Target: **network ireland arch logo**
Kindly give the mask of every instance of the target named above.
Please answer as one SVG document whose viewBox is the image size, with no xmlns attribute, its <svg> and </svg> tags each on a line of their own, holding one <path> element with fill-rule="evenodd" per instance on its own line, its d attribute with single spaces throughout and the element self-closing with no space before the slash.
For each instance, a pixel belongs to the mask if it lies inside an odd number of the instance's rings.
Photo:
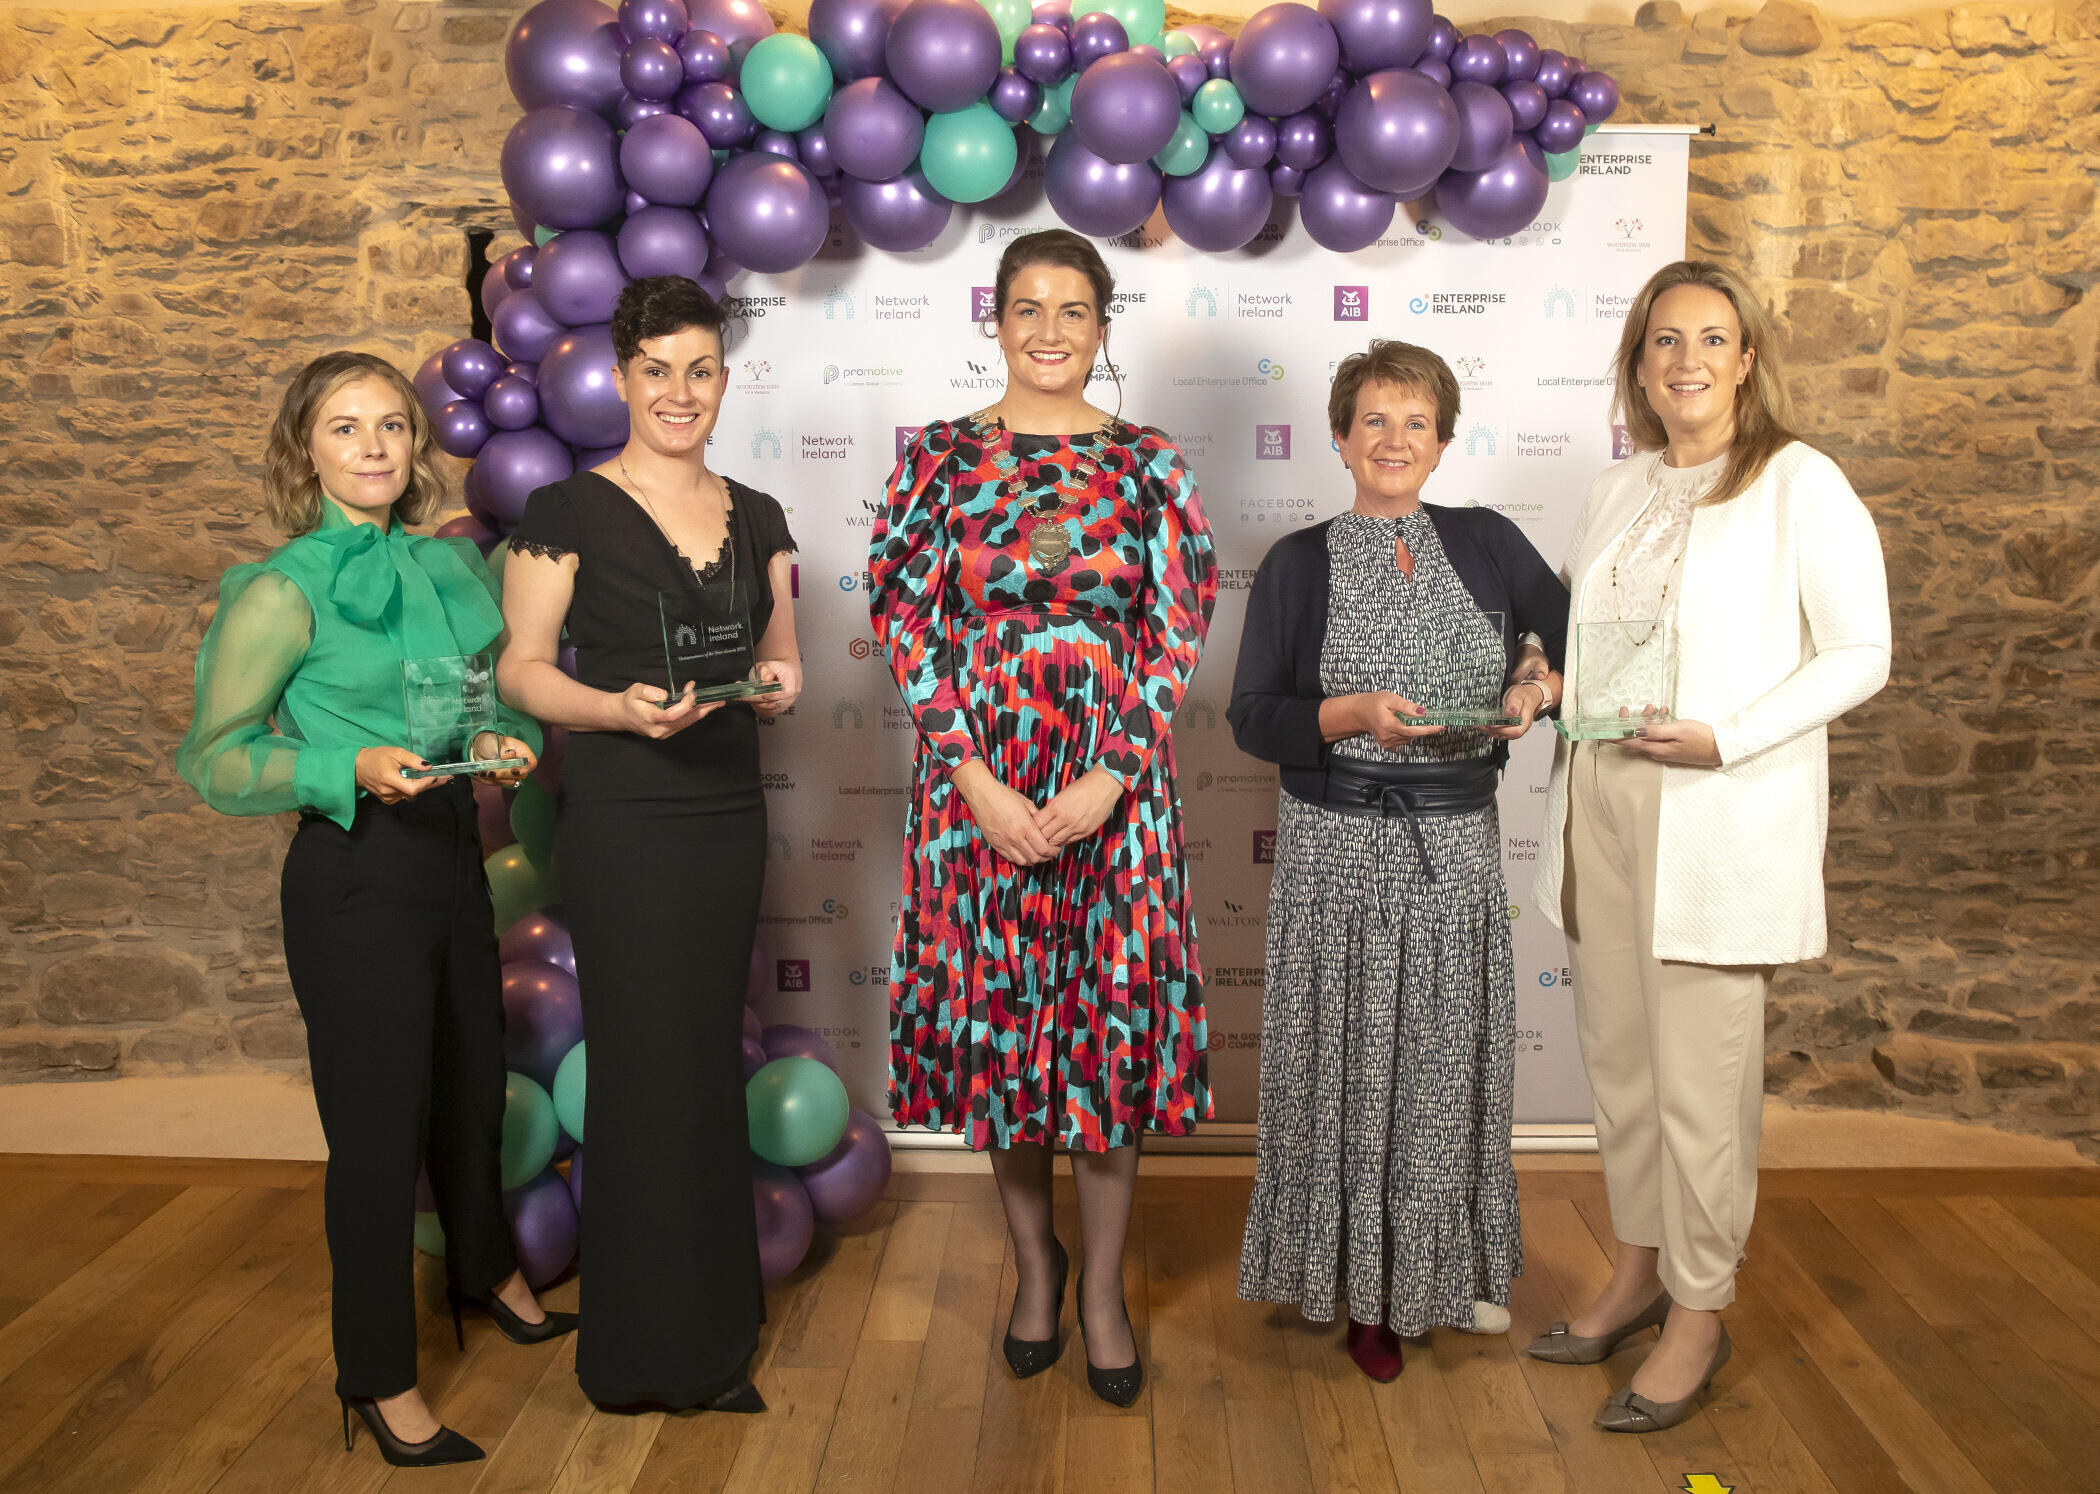
<svg viewBox="0 0 2100 1494">
<path fill-rule="evenodd" d="M 841 286 L 834 285 L 826 294 L 823 301 L 823 310 L 826 320 L 850 320 L 856 317 L 855 300 L 851 292 Z"/>
<path fill-rule="evenodd" d="M 1498 445 L 1495 432 L 1490 426 L 1483 424 L 1475 424 L 1468 431 L 1465 438 L 1465 450 L 1468 457 L 1483 454 L 1491 457 L 1497 455 Z"/>
<path fill-rule="evenodd" d="M 1200 308 L 1203 315 L 1213 318 L 1219 316 L 1219 304 L 1217 292 L 1206 285 L 1193 285 L 1185 298 L 1185 314 L 1189 317 L 1197 317 Z"/>
<path fill-rule="evenodd" d="M 762 427 L 753 434 L 750 443 L 750 453 L 753 460 L 765 456 L 775 459 L 780 458 L 783 453 L 781 440 L 777 433 L 770 428 Z"/>
<path fill-rule="evenodd" d="M 1573 292 L 1566 287 L 1555 285 L 1546 295 L 1544 305 L 1544 316 L 1548 319 L 1560 318 L 1574 319 L 1576 315 L 1576 304 Z"/>
</svg>

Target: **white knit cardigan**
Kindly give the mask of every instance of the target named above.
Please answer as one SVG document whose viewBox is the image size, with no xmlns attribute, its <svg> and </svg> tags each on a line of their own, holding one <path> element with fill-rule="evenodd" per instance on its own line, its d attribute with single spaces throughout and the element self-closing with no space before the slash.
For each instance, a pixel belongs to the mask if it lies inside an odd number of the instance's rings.
<svg viewBox="0 0 2100 1494">
<path fill-rule="evenodd" d="M 1827 944 L 1822 875 L 1828 812 L 1826 724 L 1878 692 L 1887 679 L 1891 647 L 1884 560 L 1873 520 L 1833 461 L 1803 443 L 1792 443 L 1775 456 L 1748 489 L 1726 503 L 1696 507 L 1678 584 L 1676 715 L 1711 725 L 1723 764 L 1717 768 L 1663 765 L 1653 944 L 1655 958 L 1715 965 L 1773 965 L 1820 956 Z M 1580 621 L 1593 571 L 1645 506 L 1651 453 L 1610 466 L 1594 482 L 1572 537 L 1563 576 L 1571 586 L 1571 621 Z M 1560 927 L 1571 744 L 1559 741 L 1549 783 L 1545 842 L 1533 898 L 1546 917 Z M 1570 626 L 1566 712 L 1576 708 L 1576 628 Z"/>
</svg>

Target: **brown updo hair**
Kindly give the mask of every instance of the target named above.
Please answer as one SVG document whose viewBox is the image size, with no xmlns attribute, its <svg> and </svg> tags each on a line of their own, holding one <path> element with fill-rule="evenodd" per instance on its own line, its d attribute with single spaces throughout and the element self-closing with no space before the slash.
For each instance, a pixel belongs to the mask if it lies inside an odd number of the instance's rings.
<svg viewBox="0 0 2100 1494">
<path fill-rule="evenodd" d="M 1009 302 L 1012 282 L 1021 269 L 1033 265 L 1048 265 L 1072 269 L 1086 278 L 1094 293 L 1096 317 L 1105 326 L 1110 316 L 1114 292 L 1114 278 L 1092 242 L 1079 234 L 1060 228 L 1029 233 L 1013 240 L 1002 253 L 994 278 L 994 306 L 989 319 L 992 324 L 1002 321 Z"/>
<path fill-rule="evenodd" d="M 310 445 L 323 404 L 346 384 L 375 378 L 389 385 L 399 397 L 411 432 L 411 469 L 407 485 L 392 512 L 405 525 L 422 524 L 443 508 L 447 495 L 445 479 L 437 463 L 434 432 L 411 383 L 393 364 L 377 356 L 356 352 L 333 352 L 312 360 L 294 376 L 283 397 L 268 438 L 264 464 L 265 512 L 273 524 L 289 537 L 298 537 L 321 526 L 323 491 L 311 459 Z"/>
</svg>

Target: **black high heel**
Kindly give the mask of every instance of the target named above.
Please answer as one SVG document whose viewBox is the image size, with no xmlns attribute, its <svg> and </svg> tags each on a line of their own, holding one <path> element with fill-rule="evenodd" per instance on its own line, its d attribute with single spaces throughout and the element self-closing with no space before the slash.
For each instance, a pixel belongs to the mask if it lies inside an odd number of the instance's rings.
<svg viewBox="0 0 2100 1494">
<path fill-rule="evenodd" d="M 725 1390 L 721 1391 L 702 1402 L 703 1409 L 713 1411 L 746 1414 L 764 1413 L 768 1408 L 759 1391 L 747 1377 Z"/>
<path fill-rule="evenodd" d="M 580 1322 L 578 1314 L 543 1309 L 543 1322 L 530 1323 L 520 1317 L 492 1292 L 486 1297 L 469 1297 L 448 1285 L 447 1294 L 459 1348 L 464 1349 L 462 1309 L 470 1306 L 490 1317 L 505 1337 L 514 1343 L 528 1346 L 545 1343 L 575 1330 Z"/>
<path fill-rule="evenodd" d="M 482 1460 L 485 1456 L 483 1449 L 473 1442 L 444 1426 L 431 1438 L 419 1443 L 407 1443 L 397 1436 L 386 1423 L 375 1402 L 369 1399 L 338 1396 L 342 1410 L 345 1451 L 350 1451 L 352 1444 L 350 1414 L 353 1408 L 378 1445 L 382 1458 L 388 1465 L 407 1468 L 426 1468 Z"/>
<path fill-rule="evenodd" d="M 1094 1364 L 1088 1351 L 1086 1369 L 1089 1388 L 1100 1399 L 1119 1408 L 1127 1407 L 1133 1403 L 1143 1388 L 1144 1370 L 1141 1355 L 1129 1365 L 1112 1369 L 1101 1369 Z M 1082 1277 L 1082 1305 L 1079 1315 L 1083 1347 L 1085 1343 L 1085 1319 Z M 1127 1310 L 1127 1303 L 1122 1305 L 1123 1314 L 1135 1347 L 1135 1334 Z"/>
<path fill-rule="evenodd" d="M 1012 1313 L 1010 1309 L 1008 1330 L 1003 1343 L 1004 1356 L 1016 1378 L 1025 1380 L 1051 1368 L 1061 1356 L 1062 1342 L 1055 1325 L 1061 1317 L 1069 1267 L 1069 1257 L 1061 1243 L 1053 1236 L 1056 1265 L 1056 1306 L 1053 1316 L 1053 1334 L 1045 1340 L 1021 1340 L 1011 1333 Z M 1016 1306 L 1019 1293 L 1017 1284 Z"/>
</svg>

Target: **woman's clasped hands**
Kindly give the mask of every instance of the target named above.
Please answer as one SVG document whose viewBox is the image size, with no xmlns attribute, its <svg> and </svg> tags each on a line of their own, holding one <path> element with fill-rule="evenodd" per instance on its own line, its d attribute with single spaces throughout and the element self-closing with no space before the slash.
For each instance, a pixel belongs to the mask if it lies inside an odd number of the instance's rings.
<svg viewBox="0 0 2100 1494">
<path fill-rule="evenodd" d="M 1102 767 L 1094 767 L 1056 794 L 1048 804 L 1038 807 L 1029 798 L 999 781 L 981 761 L 960 766 L 951 777 L 985 839 L 1002 859 L 1016 866 L 1036 865 L 1055 858 L 1064 847 L 1095 834 L 1120 799 L 1124 787 Z"/>
</svg>

